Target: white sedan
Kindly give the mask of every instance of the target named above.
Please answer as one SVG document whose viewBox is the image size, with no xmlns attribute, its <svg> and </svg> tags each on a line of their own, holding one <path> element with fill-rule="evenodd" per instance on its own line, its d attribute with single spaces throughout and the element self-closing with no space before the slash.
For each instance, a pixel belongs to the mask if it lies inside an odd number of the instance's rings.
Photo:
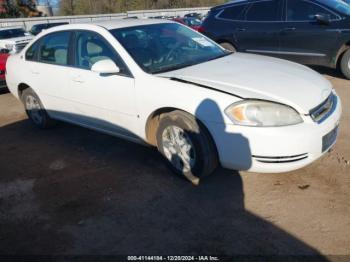
<svg viewBox="0 0 350 262">
<path fill-rule="evenodd" d="M 23 102 L 28 115 L 34 124 L 42 128 L 50 127 L 55 120 L 65 121 L 137 142 L 146 143 L 156 147 L 168 162 L 172 170 L 197 184 L 200 178 L 211 173 L 220 164 L 225 168 L 258 172 L 286 172 L 306 166 L 326 153 L 336 142 L 341 111 L 341 102 L 329 81 L 314 71 L 301 65 L 277 59 L 254 55 L 228 52 L 206 37 L 180 24 L 168 21 L 134 19 L 84 24 L 74 24 L 57 27 L 44 31 L 19 54 L 10 57 L 7 64 L 7 79 L 10 92 Z"/>
</svg>

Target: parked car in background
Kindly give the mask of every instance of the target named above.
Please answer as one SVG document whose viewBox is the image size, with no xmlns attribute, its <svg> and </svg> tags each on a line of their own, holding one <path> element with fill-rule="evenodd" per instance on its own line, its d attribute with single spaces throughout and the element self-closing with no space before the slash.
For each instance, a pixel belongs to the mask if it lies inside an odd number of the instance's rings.
<svg viewBox="0 0 350 262">
<path fill-rule="evenodd" d="M 35 36 L 39 34 L 42 30 L 44 30 L 57 26 L 61 25 L 65 25 L 69 23 L 67 22 L 62 22 L 60 23 L 46 23 L 33 25 L 29 32 L 33 35 L 35 35 Z"/>
<path fill-rule="evenodd" d="M 195 18 L 200 20 L 204 17 L 203 16 L 201 13 L 197 13 L 196 12 L 192 13 L 189 13 L 184 15 L 185 18 Z"/>
<path fill-rule="evenodd" d="M 0 91 L 2 91 L 7 88 L 5 74 L 6 76 L 6 63 L 9 56 L 10 55 L 6 52 L 0 52 Z"/>
<path fill-rule="evenodd" d="M 124 18 L 122 19 L 139 19 L 139 17 L 137 16 L 128 16 Z"/>
<path fill-rule="evenodd" d="M 18 55 L 10 55 L 7 64 L 7 83 L 12 94 L 21 100 L 31 121 L 40 128 L 48 128 L 57 119 L 69 122 L 134 141 L 156 146 L 173 171 L 197 184 L 200 178 L 213 172 L 219 163 L 225 168 L 263 172 L 283 172 L 297 169 L 311 163 L 323 155 L 335 144 L 341 111 L 341 102 L 329 81 L 319 74 L 304 66 L 279 59 L 227 51 L 213 41 L 181 24 L 165 20 L 132 19 L 126 20 L 97 22 L 83 25 L 74 24 L 48 29 L 35 41 Z"/>
<path fill-rule="evenodd" d="M 186 17 L 182 18 L 183 17 L 176 17 L 178 18 L 174 18 L 173 21 L 186 25 L 195 30 L 196 30 L 197 32 L 200 27 L 202 22 L 199 19 L 190 17 Z"/>
<path fill-rule="evenodd" d="M 317 0 L 313 1 L 305 0 L 241 0 L 232 2 L 212 8 L 209 15 L 200 28 L 201 32 L 218 42 L 225 48 L 230 50 L 268 55 L 286 59 L 305 64 L 325 66 L 335 68 L 339 66 L 344 76 L 350 79 L 350 6 L 342 1 L 338 0 Z"/>
<path fill-rule="evenodd" d="M 6 49 L 11 53 L 17 53 L 23 49 L 33 38 L 33 36 L 26 32 L 23 28 L 19 27 L 8 27 L 6 28 L 0 28 L 0 50 L 2 49 Z"/>
<path fill-rule="evenodd" d="M 172 19 L 173 17 L 161 15 L 159 16 L 155 16 L 147 17 L 150 19 Z"/>
</svg>

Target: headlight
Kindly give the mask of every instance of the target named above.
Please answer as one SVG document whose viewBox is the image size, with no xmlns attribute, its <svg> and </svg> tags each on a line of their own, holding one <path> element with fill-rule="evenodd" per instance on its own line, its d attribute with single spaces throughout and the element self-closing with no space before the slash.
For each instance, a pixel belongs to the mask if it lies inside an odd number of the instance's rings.
<svg viewBox="0 0 350 262">
<path fill-rule="evenodd" d="M 271 127 L 294 125 L 303 122 L 302 118 L 298 112 L 292 108 L 288 106 L 276 103 L 256 100 L 248 100 L 235 103 L 228 107 L 225 111 L 226 115 L 232 120 L 234 124 L 246 126 Z"/>
</svg>

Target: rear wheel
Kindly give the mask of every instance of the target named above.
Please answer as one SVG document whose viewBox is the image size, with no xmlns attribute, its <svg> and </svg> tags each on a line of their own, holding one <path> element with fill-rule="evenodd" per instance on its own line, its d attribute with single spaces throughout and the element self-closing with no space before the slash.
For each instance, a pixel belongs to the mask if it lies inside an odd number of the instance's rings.
<svg viewBox="0 0 350 262">
<path fill-rule="evenodd" d="M 215 146 L 208 132 L 193 116 L 181 111 L 174 111 L 164 115 L 161 118 L 157 134 L 157 146 L 159 151 L 165 158 L 170 168 L 177 174 L 191 181 L 193 184 L 198 185 L 201 178 L 212 173 L 216 168 L 218 164 L 217 154 Z"/>
<path fill-rule="evenodd" d="M 31 88 L 26 88 L 22 93 L 21 99 L 24 105 L 27 114 L 30 120 L 38 127 L 43 129 L 51 127 L 55 122 L 54 120 L 50 118 L 43 106 L 39 98 L 36 94 Z"/>
<path fill-rule="evenodd" d="M 340 68 L 343 75 L 348 79 L 350 79 L 350 49 L 343 54 L 343 55 L 340 62 Z"/>
<path fill-rule="evenodd" d="M 227 42 L 222 42 L 224 43 L 220 43 L 221 46 L 227 50 L 231 51 L 232 52 L 236 52 L 236 48 L 231 44 Z"/>
</svg>

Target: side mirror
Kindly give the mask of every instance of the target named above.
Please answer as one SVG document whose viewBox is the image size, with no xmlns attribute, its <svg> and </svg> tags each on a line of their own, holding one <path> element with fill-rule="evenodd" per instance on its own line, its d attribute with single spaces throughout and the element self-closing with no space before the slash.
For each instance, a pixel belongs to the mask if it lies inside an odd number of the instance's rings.
<svg viewBox="0 0 350 262">
<path fill-rule="evenodd" d="M 94 64 L 93 65 L 91 69 L 94 72 L 101 74 L 116 74 L 120 72 L 120 68 L 110 59 L 105 59 L 100 61 L 99 61 Z"/>
<path fill-rule="evenodd" d="M 324 25 L 328 25 L 330 24 L 330 20 L 331 20 L 329 15 L 323 14 L 316 14 L 315 17 L 316 21 L 320 24 Z"/>
</svg>

